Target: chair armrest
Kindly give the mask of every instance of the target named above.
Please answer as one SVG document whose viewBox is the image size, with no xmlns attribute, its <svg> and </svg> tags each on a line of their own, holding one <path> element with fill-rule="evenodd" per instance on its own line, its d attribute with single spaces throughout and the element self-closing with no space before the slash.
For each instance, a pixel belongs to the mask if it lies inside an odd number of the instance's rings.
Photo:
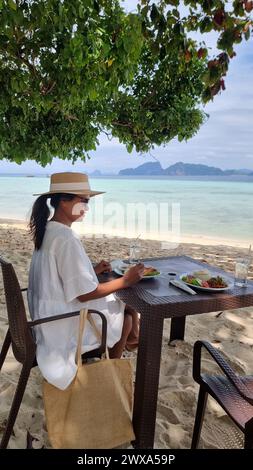
<svg viewBox="0 0 253 470">
<path fill-rule="evenodd" d="M 70 312 L 58 315 L 51 316 L 28 322 L 29 326 L 32 327 L 49 322 L 51 322 L 59 320 L 66 318 L 72 317 L 76 316 L 80 314 L 80 311 L 76 311 L 74 312 Z"/>
<path fill-rule="evenodd" d="M 198 341 L 194 344 L 193 359 L 193 377 L 196 382 L 199 383 L 203 380 L 203 376 L 201 374 L 201 357 L 202 347 L 204 347 L 212 357 L 226 376 L 234 386 L 241 396 L 251 404 L 253 404 L 253 395 L 252 393 L 243 382 L 241 379 L 234 371 L 225 360 L 218 350 L 212 346 L 209 342 L 205 341 Z"/>
<path fill-rule="evenodd" d="M 70 312 L 58 315 L 47 317 L 33 321 L 29 321 L 28 323 L 29 327 L 33 327 L 42 324 L 50 322 L 68 318 L 80 315 L 80 311 L 73 311 L 75 312 Z M 99 315 L 102 321 L 102 327 L 101 344 L 100 349 L 102 355 L 105 351 L 106 349 L 107 329 L 107 320 L 104 314 L 96 310 L 90 309 L 89 308 L 88 313 L 96 314 Z"/>
</svg>

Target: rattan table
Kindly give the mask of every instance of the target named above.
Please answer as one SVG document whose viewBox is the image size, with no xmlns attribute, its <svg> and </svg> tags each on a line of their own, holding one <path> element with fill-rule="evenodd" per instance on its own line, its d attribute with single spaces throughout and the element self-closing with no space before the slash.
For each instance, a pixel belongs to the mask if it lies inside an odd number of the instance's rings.
<svg viewBox="0 0 253 470">
<path fill-rule="evenodd" d="M 191 315 L 252 306 L 253 302 L 253 282 L 250 280 L 246 288 L 234 287 L 233 282 L 233 274 L 224 272 L 220 269 L 198 261 L 186 256 L 176 256 L 178 257 L 156 258 L 141 260 L 146 263 L 152 260 L 152 266 L 157 267 L 162 272 L 163 282 L 168 272 L 174 272 L 178 274 L 195 271 L 204 268 L 222 275 L 232 282 L 232 288 L 227 291 L 216 293 L 204 293 L 200 292 L 196 295 L 191 295 L 173 287 L 168 287 L 168 295 L 158 296 L 151 293 L 152 288 L 159 279 L 142 281 L 130 288 L 118 291 L 117 296 L 140 313 L 140 333 L 136 373 L 133 420 L 136 438 L 135 448 L 153 448 L 154 439 L 160 367 L 164 318 L 172 318 L 171 326 L 170 341 L 174 339 L 184 339 L 185 322 L 186 316 Z M 101 280 L 107 281 L 117 276 L 114 272 L 104 276 Z"/>
</svg>

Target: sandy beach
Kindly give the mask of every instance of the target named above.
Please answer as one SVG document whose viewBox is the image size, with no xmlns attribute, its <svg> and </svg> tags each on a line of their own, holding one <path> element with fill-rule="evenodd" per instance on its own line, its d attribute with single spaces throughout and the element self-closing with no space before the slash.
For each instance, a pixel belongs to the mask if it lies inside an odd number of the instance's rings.
<svg viewBox="0 0 253 470">
<path fill-rule="evenodd" d="M 206 339 L 218 348 L 239 374 L 252 374 L 253 334 L 253 307 L 243 309 L 212 313 L 187 317 L 185 341 L 176 341 L 168 346 L 170 320 L 165 320 L 160 381 L 155 444 L 155 448 L 190 448 L 196 406 L 198 388 L 192 378 L 192 346 L 197 339 Z M 50 447 L 45 429 L 41 387 L 42 379 L 39 371 L 37 367 L 32 372 L 9 445 L 10 448 L 25 448 L 26 431 L 29 427 L 31 434 L 37 437 L 36 447 Z M 161 249 L 161 243 L 157 241 L 142 240 L 142 257 L 168 256 L 186 254 L 194 258 L 222 268 L 228 271 L 234 271 L 234 259 L 246 253 L 246 246 L 230 246 L 222 244 L 197 244 L 195 239 L 188 243 L 183 243 L 173 250 Z M 27 278 L 33 246 L 24 224 L 10 222 L 5 220 L 0 225 L 0 254 L 12 262 L 20 280 L 21 287 L 27 286 Z M 215 401 L 209 398 L 202 434 L 200 448 L 229 448 L 241 446 L 243 441 L 242 435 Z M 93 262 L 103 259 L 127 258 L 129 249 L 129 240 L 125 238 L 101 238 L 83 237 L 82 240 L 88 254 Z M 0 375 L 0 435 L 2 430 L 17 382 L 20 368 L 10 352 Z M 7 328 L 7 320 L 1 275 L 0 277 L 0 345 L 3 341 Z M 214 371 L 213 362 L 208 358 L 203 361 L 207 371 Z M 253 278 L 252 265 L 249 277 Z"/>
</svg>

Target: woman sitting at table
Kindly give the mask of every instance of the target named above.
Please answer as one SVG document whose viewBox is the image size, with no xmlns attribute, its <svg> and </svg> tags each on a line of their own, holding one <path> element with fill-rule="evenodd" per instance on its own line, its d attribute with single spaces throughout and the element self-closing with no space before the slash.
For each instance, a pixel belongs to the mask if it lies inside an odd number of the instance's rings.
<svg viewBox="0 0 253 470">
<path fill-rule="evenodd" d="M 72 223 L 83 218 L 87 209 L 89 198 L 102 193 L 90 190 L 88 177 L 81 173 L 58 173 L 51 176 L 50 191 L 40 195 L 34 203 L 30 220 L 30 231 L 33 237 L 35 249 L 32 258 L 29 275 L 28 299 L 31 316 L 34 320 L 60 314 L 79 310 L 84 307 L 102 312 L 107 318 L 107 344 L 111 358 L 120 358 L 125 347 L 129 349 L 138 346 L 138 313 L 112 294 L 116 291 L 126 288 L 139 281 L 143 274 L 144 266 L 140 263 L 130 269 L 123 277 L 104 283 L 100 284 L 96 275 L 112 269 L 109 263 L 102 261 L 94 268 L 79 238 L 71 229 Z M 70 384 L 76 373 L 75 355 L 77 342 L 78 322 L 78 317 L 73 317 L 36 326 L 37 361 L 43 376 L 51 383 L 59 388 L 64 389 Z M 82 353 L 92 350 L 99 347 L 98 341 L 91 328 L 87 324 L 83 341 Z M 49 221 L 50 210 L 47 204 L 48 197 L 55 213 Z M 94 314 L 94 319 L 99 326 L 101 322 Z"/>
</svg>

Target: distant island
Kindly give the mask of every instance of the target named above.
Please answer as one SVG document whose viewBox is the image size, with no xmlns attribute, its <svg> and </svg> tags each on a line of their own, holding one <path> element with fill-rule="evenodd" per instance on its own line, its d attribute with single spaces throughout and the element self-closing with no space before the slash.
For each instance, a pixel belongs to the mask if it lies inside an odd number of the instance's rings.
<svg viewBox="0 0 253 470">
<path fill-rule="evenodd" d="M 96 169 L 92 171 L 83 170 L 92 178 L 112 178 L 133 176 L 134 177 L 160 177 L 158 176 L 167 177 L 165 176 L 178 178 L 183 177 L 197 177 L 199 178 L 203 176 L 206 180 L 206 177 L 229 177 L 237 179 L 239 178 L 247 180 L 247 177 L 253 177 L 253 171 L 249 169 L 231 169 L 223 170 L 217 167 L 200 164 L 178 162 L 164 169 L 161 165 L 159 161 L 150 161 L 133 168 L 128 168 L 120 170 L 118 173 L 102 171 Z M 49 178 L 50 174 L 37 173 L 33 174 L 29 173 L 26 174 L 22 173 L 0 173 L 0 176 L 33 177 L 45 177 Z"/>
<path fill-rule="evenodd" d="M 200 164 L 196 164 L 188 163 L 178 162 L 172 165 L 167 168 L 163 169 L 160 162 L 147 162 L 135 168 L 130 168 L 124 169 L 119 171 L 118 175 L 121 176 L 148 176 L 146 175 L 155 176 L 159 175 L 168 176 L 223 176 L 246 175 L 253 176 L 252 170 L 242 169 L 234 170 L 236 169 L 227 170 L 223 170 L 219 168 Z"/>
</svg>

